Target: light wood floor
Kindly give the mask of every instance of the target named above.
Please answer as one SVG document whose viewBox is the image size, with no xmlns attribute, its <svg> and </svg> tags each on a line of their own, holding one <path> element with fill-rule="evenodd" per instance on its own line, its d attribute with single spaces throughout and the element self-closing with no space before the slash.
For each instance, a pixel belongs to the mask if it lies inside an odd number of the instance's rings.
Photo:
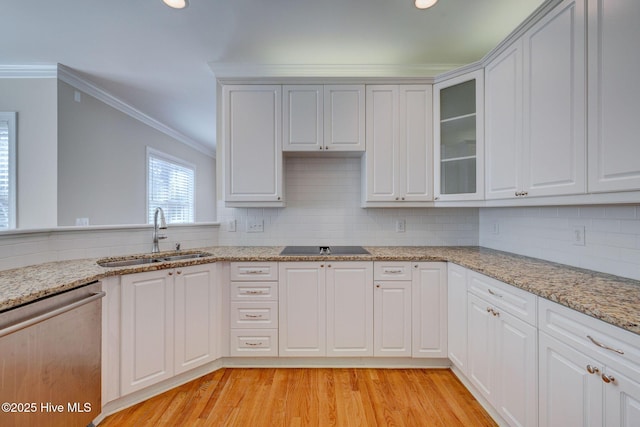
<svg viewBox="0 0 640 427">
<path fill-rule="evenodd" d="M 101 423 L 99 427 L 130 426 L 240 426 L 245 427 L 268 426 L 444 426 L 497 426 L 494 422 L 449 369 L 315 369 L 281 368 L 277 369 L 222 369 L 110 416 Z"/>
</svg>

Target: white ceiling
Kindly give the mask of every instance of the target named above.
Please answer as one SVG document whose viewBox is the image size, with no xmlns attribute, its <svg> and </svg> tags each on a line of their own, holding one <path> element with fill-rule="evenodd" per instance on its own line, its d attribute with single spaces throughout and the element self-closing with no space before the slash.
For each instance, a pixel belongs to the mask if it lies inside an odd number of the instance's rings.
<svg viewBox="0 0 640 427">
<path fill-rule="evenodd" d="M 203 146 L 215 147 L 216 88 L 215 77 L 209 64 L 329 64 L 436 65 L 446 68 L 478 61 L 541 4 L 544 0 L 440 0 L 433 8 L 422 11 L 415 8 L 412 0 L 190 0 L 190 6 L 183 10 L 171 10 L 159 0 L 18 0 L 2 2 L 2 24 L 0 28 L 0 65 L 38 65 L 62 63 L 111 94 Z"/>
</svg>

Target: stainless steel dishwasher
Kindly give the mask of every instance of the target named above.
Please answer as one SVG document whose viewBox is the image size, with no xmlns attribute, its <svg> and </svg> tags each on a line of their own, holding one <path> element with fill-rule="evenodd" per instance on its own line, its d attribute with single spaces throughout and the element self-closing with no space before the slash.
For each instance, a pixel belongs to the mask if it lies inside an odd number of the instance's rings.
<svg viewBox="0 0 640 427">
<path fill-rule="evenodd" d="M 0 426 L 48 426 L 83 427 L 91 424 L 101 410 L 101 299 L 104 295 L 100 284 L 97 282 L 0 313 Z"/>
</svg>

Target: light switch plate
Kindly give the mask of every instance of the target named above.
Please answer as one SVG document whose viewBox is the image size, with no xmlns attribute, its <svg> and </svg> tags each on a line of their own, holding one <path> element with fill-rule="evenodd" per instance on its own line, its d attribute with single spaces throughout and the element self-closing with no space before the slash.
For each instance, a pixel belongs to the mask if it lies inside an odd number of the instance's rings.
<svg viewBox="0 0 640 427">
<path fill-rule="evenodd" d="M 580 246 L 585 246 L 585 226 L 573 226 L 572 233 L 572 239 L 573 245 Z"/>
<path fill-rule="evenodd" d="M 397 221 L 396 219 L 395 230 L 397 233 L 404 232 L 406 231 L 406 220 L 404 219 L 398 219 Z"/>
</svg>

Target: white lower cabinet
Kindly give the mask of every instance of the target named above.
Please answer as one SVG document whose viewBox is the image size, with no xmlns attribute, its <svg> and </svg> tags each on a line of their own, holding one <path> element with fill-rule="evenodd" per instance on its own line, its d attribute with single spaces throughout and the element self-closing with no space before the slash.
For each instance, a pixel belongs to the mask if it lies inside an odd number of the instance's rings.
<svg viewBox="0 0 640 427">
<path fill-rule="evenodd" d="M 412 356 L 416 358 L 447 357 L 447 264 L 439 262 L 413 262 L 412 287 L 411 293 L 412 299 Z"/>
<path fill-rule="evenodd" d="M 120 365 L 120 391 L 122 396 L 138 390 L 214 360 L 218 357 L 217 352 L 216 316 L 217 298 L 214 276 L 215 264 L 201 265 L 127 275 L 121 277 L 121 342 Z"/>
<path fill-rule="evenodd" d="M 539 377 L 540 399 L 540 426 L 622 426 L 627 427 L 640 425 L 640 336 L 623 330 L 546 300 L 541 300 L 539 308 L 540 328 L 539 341 L 540 373 Z"/>
<path fill-rule="evenodd" d="M 537 387 L 537 330 L 535 326 L 535 296 L 477 273 L 468 273 L 467 318 L 467 377 L 507 423 L 512 426 L 536 426 L 538 422 Z M 534 310 L 532 324 L 522 319 L 528 319 L 527 313 L 514 313 L 511 302 L 532 299 L 533 304 L 522 304 Z"/>
<path fill-rule="evenodd" d="M 278 292 L 278 267 L 276 262 L 234 262 L 230 264 L 229 321 L 230 328 L 229 339 L 229 355 L 235 357 L 255 357 L 278 356 L 278 335 L 279 315 Z"/>
<path fill-rule="evenodd" d="M 328 262 L 326 270 L 327 326 L 327 356 L 373 356 L 374 335 L 373 328 L 373 270 L 371 262 Z"/>
<path fill-rule="evenodd" d="M 412 353 L 412 342 L 411 325 L 412 321 L 411 310 L 412 303 L 411 298 L 412 282 L 408 280 L 376 280 L 374 292 L 374 356 L 395 357 L 410 357 Z"/>
<path fill-rule="evenodd" d="M 373 293 L 371 287 L 373 276 L 373 267 L 371 262 L 328 262 L 284 262 L 279 264 L 279 304 L 279 356 L 309 356 L 313 357 L 334 356 L 373 356 Z"/>
<path fill-rule="evenodd" d="M 463 374 L 467 375 L 467 271 L 465 268 L 452 263 L 448 263 L 447 294 L 447 340 L 448 356 L 451 361 Z"/>
</svg>

